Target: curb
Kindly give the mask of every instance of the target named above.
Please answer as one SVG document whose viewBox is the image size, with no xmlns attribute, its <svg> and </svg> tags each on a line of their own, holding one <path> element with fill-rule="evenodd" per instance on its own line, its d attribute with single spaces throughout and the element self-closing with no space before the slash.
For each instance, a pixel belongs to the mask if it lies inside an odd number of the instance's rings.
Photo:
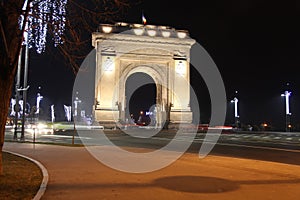
<svg viewBox="0 0 300 200">
<path fill-rule="evenodd" d="M 13 154 L 17 156 L 23 157 L 24 158 L 28 160 L 33 162 L 34 163 L 41 169 L 43 177 L 40 187 L 38 191 L 34 197 L 33 200 L 37 200 L 41 199 L 41 198 L 43 195 L 46 189 L 49 177 L 47 169 L 39 162 L 29 157 L 16 153 L 9 151 L 3 150 L 3 152 L 5 152 Z"/>
</svg>

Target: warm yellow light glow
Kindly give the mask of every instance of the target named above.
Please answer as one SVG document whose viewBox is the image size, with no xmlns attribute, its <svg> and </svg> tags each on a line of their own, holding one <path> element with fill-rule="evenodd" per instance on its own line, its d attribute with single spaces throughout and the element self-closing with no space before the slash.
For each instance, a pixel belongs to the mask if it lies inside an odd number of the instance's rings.
<svg viewBox="0 0 300 200">
<path fill-rule="evenodd" d="M 36 127 L 39 129 L 44 129 L 48 126 L 45 124 L 39 123 L 39 125 L 38 123 Z"/>
<path fill-rule="evenodd" d="M 159 29 L 167 29 L 169 27 L 165 26 L 159 26 Z"/>
<path fill-rule="evenodd" d="M 152 25 L 146 25 L 146 28 L 151 29 L 153 29 L 157 27 L 153 25 Z"/>
<path fill-rule="evenodd" d="M 179 60 L 178 62 L 177 60 L 176 67 L 176 73 L 182 76 L 186 73 L 186 69 L 185 62 L 181 60 Z"/>
<path fill-rule="evenodd" d="M 135 28 L 140 28 L 144 26 L 141 24 L 133 24 L 134 29 Z"/>
<path fill-rule="evenodd" d="M 114 67 L 114 62 L 112 58 L 108 56 L 105 60 L 104 63 L 104 70 L 107 71 L 113 71 Z"/>
<path fill-rule="evenodd" d="M 111 33 L 112 30 L 112 26 L 102 26 L 102 31 L 105 33 Z"/>
<path fill-rule="evenodd" d="M 142 35 L 144 31 L 143 29 L 139 28 L 137 29 L 133 29 L 134 33 L 137 35 Z"/>
<path fill-rule="evenodd" d="M 156 35 L 156 31 L 154 30 L 147 30 L 148 35 L 151 36 L 155 36 Z"/>
<path fill-rule="evenodd" d="M 123 26 L 128 26 L 128 23 L 122 22 L 117 22 L 116 25 Z"/>
<path fill-rule="evenodd" d="M 164 37 L 170 37 L 171 33 L 172 32 L 166 31 L 162 31 L 163 38 Z"/>
<path fill-rule="evenodd" d="M 180 38 L 185 38 L 187 34 L 185 33 L 187 32 L 177 32 L 177 36 Z"/>
</svg>

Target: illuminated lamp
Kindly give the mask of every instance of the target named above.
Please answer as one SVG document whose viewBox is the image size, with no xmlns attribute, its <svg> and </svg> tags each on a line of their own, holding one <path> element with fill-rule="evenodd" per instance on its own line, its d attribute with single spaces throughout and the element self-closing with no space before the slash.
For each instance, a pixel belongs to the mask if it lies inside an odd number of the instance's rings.
<svg viewBox="0 0 300 200">
<path fill-rule="evenodd" d="M 134 29 L 135 28 L 140 28 L 145 26 L 141 24 L 140 24 L 133 24 Z"/>
<path fill-rule="evenodd" d="M 183 31 L 178 31 L 177 34 L 178 37 L 181 38 L 185 38 L 187 35 L 187 33 Z"/>
<path fill-rule="evenodd" d="M 291 95 L 291 92 L 289 91 L 285 91 L 284 94 L 281 94 L 282 97 L 285 97 L 286 111 L 286 130 L 287 132 L 290 131 L 291 128 L 290 121 L 291 114 L 289 104 L 289 99 Z M 287 85 L 289 85 L 288 83 Z"/>
<path fill-rule="evenodd" d="M 238 99 L 235 97 L 232 101 L 231 99 L 231 103 L 234 103 L 235 107 L 235 112 L 234 110 L 235 116 L 234 114 L 235 118 L 238 118 L 239 117 L 238 112 L 238 108 L 237 110 L 238 106 L 237 103 L 238 105 Z"/>
<path fill-rule="evenodd" d="M 281 94 L 281 96 L 285 97 L 286 111 L 286 115 L 291 115 L 289 108 L 289 97 L 291 96 L 291 92 L 287 91 L 286 90 L 284 94 Z"/>
<path fill-rule="evenodd" d="M 145 31 L 141 28 L 135 28 L 137 29 L 133 29 L 134 33 L 137 35 L 142 35 L 144 32 Z"/>
<path fill-rule="evenodd" d="M 153 37 L 154 36 L 156 35 L 156 31 L 151 29 L 147 30 L 148 35 Z"/>
<path fill-rule="evenodd" d="M 167 29 L 169 27 L 165 26 L 159 26 L 159 29 Z"/>
<path fill-rule="evenodd" d="M 111 33 L 112 31 L 112 26 L 108 25 L 103 25 L 102 27 L 102 31 L 105 33 Z"/>
<path fill-rule="evenodd" d="M 107 71 L 113 71 L 113 60 L 109 57 L 107 57 L 104 63 L 104 70 Z"/>
<path fill-rule="evenodd" d="M 163 38 L 164 37 L 170 37 L 171 33 L 170 31 L 162 31 Z"/>
<path fill-rule="evenodd" d="M 146 25 L 145 27 L 148 29 L 155 29 L 157 27 L 154 25 Z"/>
<path fill-rule="evenodd" d="M 176 67 L 176 73 L 182 76 L 185 74 L 185 70 L 186 71 L 184 62 L 180 60 L 179 62 L 178 60 L 178 63 Z"/>
</svg>

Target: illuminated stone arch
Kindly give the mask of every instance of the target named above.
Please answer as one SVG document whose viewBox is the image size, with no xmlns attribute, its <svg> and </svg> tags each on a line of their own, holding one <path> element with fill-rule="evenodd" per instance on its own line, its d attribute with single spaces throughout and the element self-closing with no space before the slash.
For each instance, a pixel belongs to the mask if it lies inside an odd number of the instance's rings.
<svg viewBox="0 0 300 200">
<path fill-rule="evenodd" d="M 189 38 L 186 31 L 178 31 L 170 27 L 154 26 L 145 26 L 133 24 L 118 23 L 114 25 L 100 25 L 100 31 L 92 34 L 93 45 L 96 49 L 95 97 L 94 114 L 96 121 L 105 126 L 110 127 L 114 126 L 119 121 L 125 121 L 126 100 L 125 96 L 126 82 L 129 76 L 135 73 L 140 72 L 148 74 L 154 81 L 156 85 L 156 104 L 159 108 L 157 121 L 159 128 L 166 121 L 173 125 L 192 122 L 192 112 L 190 106 L 190 70 L 189 66 L 190 56 L 190 48 L 195 42 L 193 39 Z M 138 30 L 143 32 L 136 32 Z"/>
</svg>

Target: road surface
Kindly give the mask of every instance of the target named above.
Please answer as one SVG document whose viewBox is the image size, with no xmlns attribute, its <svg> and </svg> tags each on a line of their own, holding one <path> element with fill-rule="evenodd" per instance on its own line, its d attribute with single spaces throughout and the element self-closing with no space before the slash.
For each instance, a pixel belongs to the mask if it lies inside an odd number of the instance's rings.
<svg viewBox="0 0 300 200">
<path fill-rule="evenodd" d="M 239 135 L 231 134 L 223 134 L 217 144 L 209 155 L 201 160 L 197 155 L 204 138 L 204 134 L 197 134 L 196 138 L 186 153 L 172 164 L 162 169 L 152 172 L 139 174 L 122 172 L 111 168 L 97 160 L 83 147 L 76 147 L 14 142 L 5 142 L 4 149 L 23 154 L 38 160 L 49 170 L 49 182 L 43 199 L 145 199 L 195 199 L 240 200 L 267 199 L 274 200 L 279 199 L 298 200 L 300 195 L 300 172 L 299 147 L 296 141 L 298 134 L 291 140 L 286 138 L 291 137 L 286 135 L 270 136 L 267 142 L 267 135 L 258 135 L 243 134 Z M 107 137 L 115 144 L 127 150 L 138 152 L 152 151 L 166 145 L 174 137 L 172 132 L 157 135 L 151 138 L 134 138 L 126 134 L 121 134 L 117 131 L 106 131 Z M 65 131 L 54 133 L 36 133 L 36 142 L 59 143 L 72 143 L 73 132 Z M 32 133 L 25 133 L 27 142 L 32 141 Z M 12 140 L 12 135 L 9 131 L 6 135 L 6 141 Z M 74 143 L 80 144 L 80 138 L 74 134 Z M 186 140 L 182 136 L 180 140 Z"/>
</svg>

